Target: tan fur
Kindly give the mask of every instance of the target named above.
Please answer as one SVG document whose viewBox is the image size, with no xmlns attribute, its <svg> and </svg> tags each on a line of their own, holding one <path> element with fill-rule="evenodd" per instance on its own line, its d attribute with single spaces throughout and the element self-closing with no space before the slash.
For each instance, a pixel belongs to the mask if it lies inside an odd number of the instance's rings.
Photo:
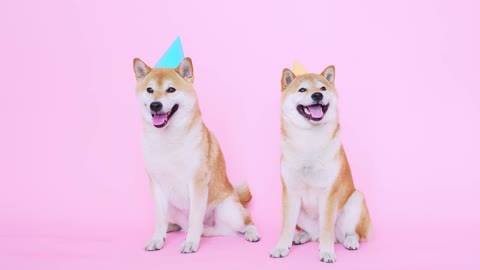
<svg viewBox="0 0 480 270">
<path fill-rule="evenodd" d="M 336 180 L 331 188 L 328 198 L 327 204 L 329 208 L 334 207 L 339 209 L 343 207 L 350 196 L 355 190 L 349 164 L 342 145 L 338 154 L 338 158 L 341 164 L 340 171 L 338 175 Z"/>
<path fill-rule="evenodd" d="M 359 235 L 360 239 L 367 240 L 369 240 L 371 235 L 371 221 L 368 209 L 364 200 L 362 206 L 362 209 L 361 216 L 359 221 L 356 227 L 356 233 Z"/>
<path fill-rule="evenodd" d="M 173 85 L 177 86 L 185 91 L 194 92 L 193 86 L 182 78 L 180 76 L 174 69 L 164 68 L 155 68 L 150 71 L 144 79 L 137 81 L 136 92 L 142 92 L 146 90 L 148 84 L 151 80 L 155 80 L 160 81 L 166 79 L 171 80 Z M 167 89 L 154 89 L 154 98 L 157 99 L 164 95 L 168 94 L 164 91 Z"/>
<path fill-rule="evenodd" d="M 244 183 L 241 184 L 236 186 L 235 188 L 235 192 L 236 192 L 240 202 L 243 206 L 247 206 L 248 204 L 252 199 L 252 195 L 250 192 L 248 185 L 247 185 Z"/>
<path fill-rule="evenodd" d="M 231 183 L 230 183 L 226 174 L 226 168 L 224 159 L 223 154 L 221 150 L 218 145 L 218 143 L 212 134 L 208 130 L 204 125 L 204 141 L 203 145 L 206 147 L 205 151 L 208 162 L 208 169 L 211 173 L 211 179 L 209 185 L 208 204 L 214 204 L 224 200 L 226 198 L 234 193 L 234 189 Z"/>
<path fill-rule="evenodd" d="M 244 211 L 244 216 L 243 221 L 245 225 L 252 225 L 254 224 L 250 214 L 248 211 Z"/>
<path fill-rule="evenodd" d="M 337 92 L 335 86 L 328 81 L 322 76 L 318 74 L 311 73 L 307 73 L 295 77 L 294 81 L 289 85 L 288 84 L 288 89 L 286 86 L 282 86 L 282 91 L 286 91 L 286 92 L 282 94 L 282 99 L 285 98 L 287 93 L 290 92 L 296 92 L 300 88 L 299 85 L 304 81 L 319 81 L 323 83 L 327 89 L 328 90 Z M 318 91 L 318 89 L 310 88 L 308 88 L 306 93 L 304 94 L 310 94 Z M 283 77 L 282 80 L 282 84 L 285 84 L 284 79 Z"/>
<path fill-rule="evenodd" d="M 337 125 L 336 129 L 335 130 L 332 135 L 332 138 L 330 139 L 334 139 L 339 133 L 340 129 L 340 125 Z"/>
</svg>

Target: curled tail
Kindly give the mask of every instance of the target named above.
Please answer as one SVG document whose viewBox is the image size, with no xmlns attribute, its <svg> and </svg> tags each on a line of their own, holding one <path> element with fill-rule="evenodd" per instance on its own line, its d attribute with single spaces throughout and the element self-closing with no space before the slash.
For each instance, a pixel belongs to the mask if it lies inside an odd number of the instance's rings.
<svg viewBox="0 0 480 270">
<path fill-rule="evenodd" d="M 235 187 L 235 191 L 241 203 L 245 208 L 252 199 L 252 196 L 250 192 L 250 190 L 247 184 L 248 183 L 242 183 L 236 186 Z"/>
</svg>

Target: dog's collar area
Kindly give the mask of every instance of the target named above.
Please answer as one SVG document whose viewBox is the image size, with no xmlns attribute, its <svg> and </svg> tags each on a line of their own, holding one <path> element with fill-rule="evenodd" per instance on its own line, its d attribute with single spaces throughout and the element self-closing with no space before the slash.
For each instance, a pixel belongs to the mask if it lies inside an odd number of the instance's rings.
<svg viewBox="0 0 480 270">
<path fill-rule="evenodd" d="M 178 109 L 179 105 L 177 104 L 175 104 L 172 108 L 171 110 L 166 113 L 151 112 L 153 125 L 157 128 L 161 128 L 167 125 L 170 119 Z"/>
</svg>

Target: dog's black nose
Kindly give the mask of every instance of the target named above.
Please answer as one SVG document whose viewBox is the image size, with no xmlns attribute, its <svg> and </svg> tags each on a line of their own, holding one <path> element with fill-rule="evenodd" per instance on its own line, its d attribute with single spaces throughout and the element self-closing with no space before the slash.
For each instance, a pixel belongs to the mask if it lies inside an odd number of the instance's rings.
<svg viewBox="0 0 480 270">
<path fill-rule="evenodd" d="M 319 92 L 316 92 L 312 94 L 311 97 L 314 101 L 321 101 L 323 98 L 323 94 Z"/>
<path fill-rule="evenodd" d="M 162 103 L 155 101 L 156 102 L 152 102 L 150 105 L 150 109 L 155 112 L 157 112 L 161 110 L 162 108 Z"/>
</svg>

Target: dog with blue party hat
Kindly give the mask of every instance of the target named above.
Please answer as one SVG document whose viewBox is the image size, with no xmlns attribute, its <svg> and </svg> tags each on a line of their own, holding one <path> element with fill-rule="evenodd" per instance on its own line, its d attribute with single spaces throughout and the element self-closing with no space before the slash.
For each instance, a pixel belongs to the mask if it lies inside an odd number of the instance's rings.
<svg viewBox="0 0 480 270">
<path fill-rule="evenodd" d="M 177 38 L 153 69 L 136 57 L 133 62 L 137 82 L 136 94 L 142 116 L 143 128 L 143 154 L 155 205 L 155 229 L 152 239 L 147 242 L 144 250 L 151 251 L 161 249 L 164 245 L 168 232 L 181 230 L 187 232 L 186 239 L 181 246 L 181 253 L 192 253 L 198 250 L 201 236 L 218 236 L 243 234 L 246 240 L 256 243 L 260 238 L 250 214 L 246 207 L 252 198 L 249 188 L 245 183 L 234 187 L 228 180 L 223 154 L 215 137 L 203 123 L 194 86 L 194 72 L 192 60 L 184 57 L 180 38 Z"/>
</svg>

